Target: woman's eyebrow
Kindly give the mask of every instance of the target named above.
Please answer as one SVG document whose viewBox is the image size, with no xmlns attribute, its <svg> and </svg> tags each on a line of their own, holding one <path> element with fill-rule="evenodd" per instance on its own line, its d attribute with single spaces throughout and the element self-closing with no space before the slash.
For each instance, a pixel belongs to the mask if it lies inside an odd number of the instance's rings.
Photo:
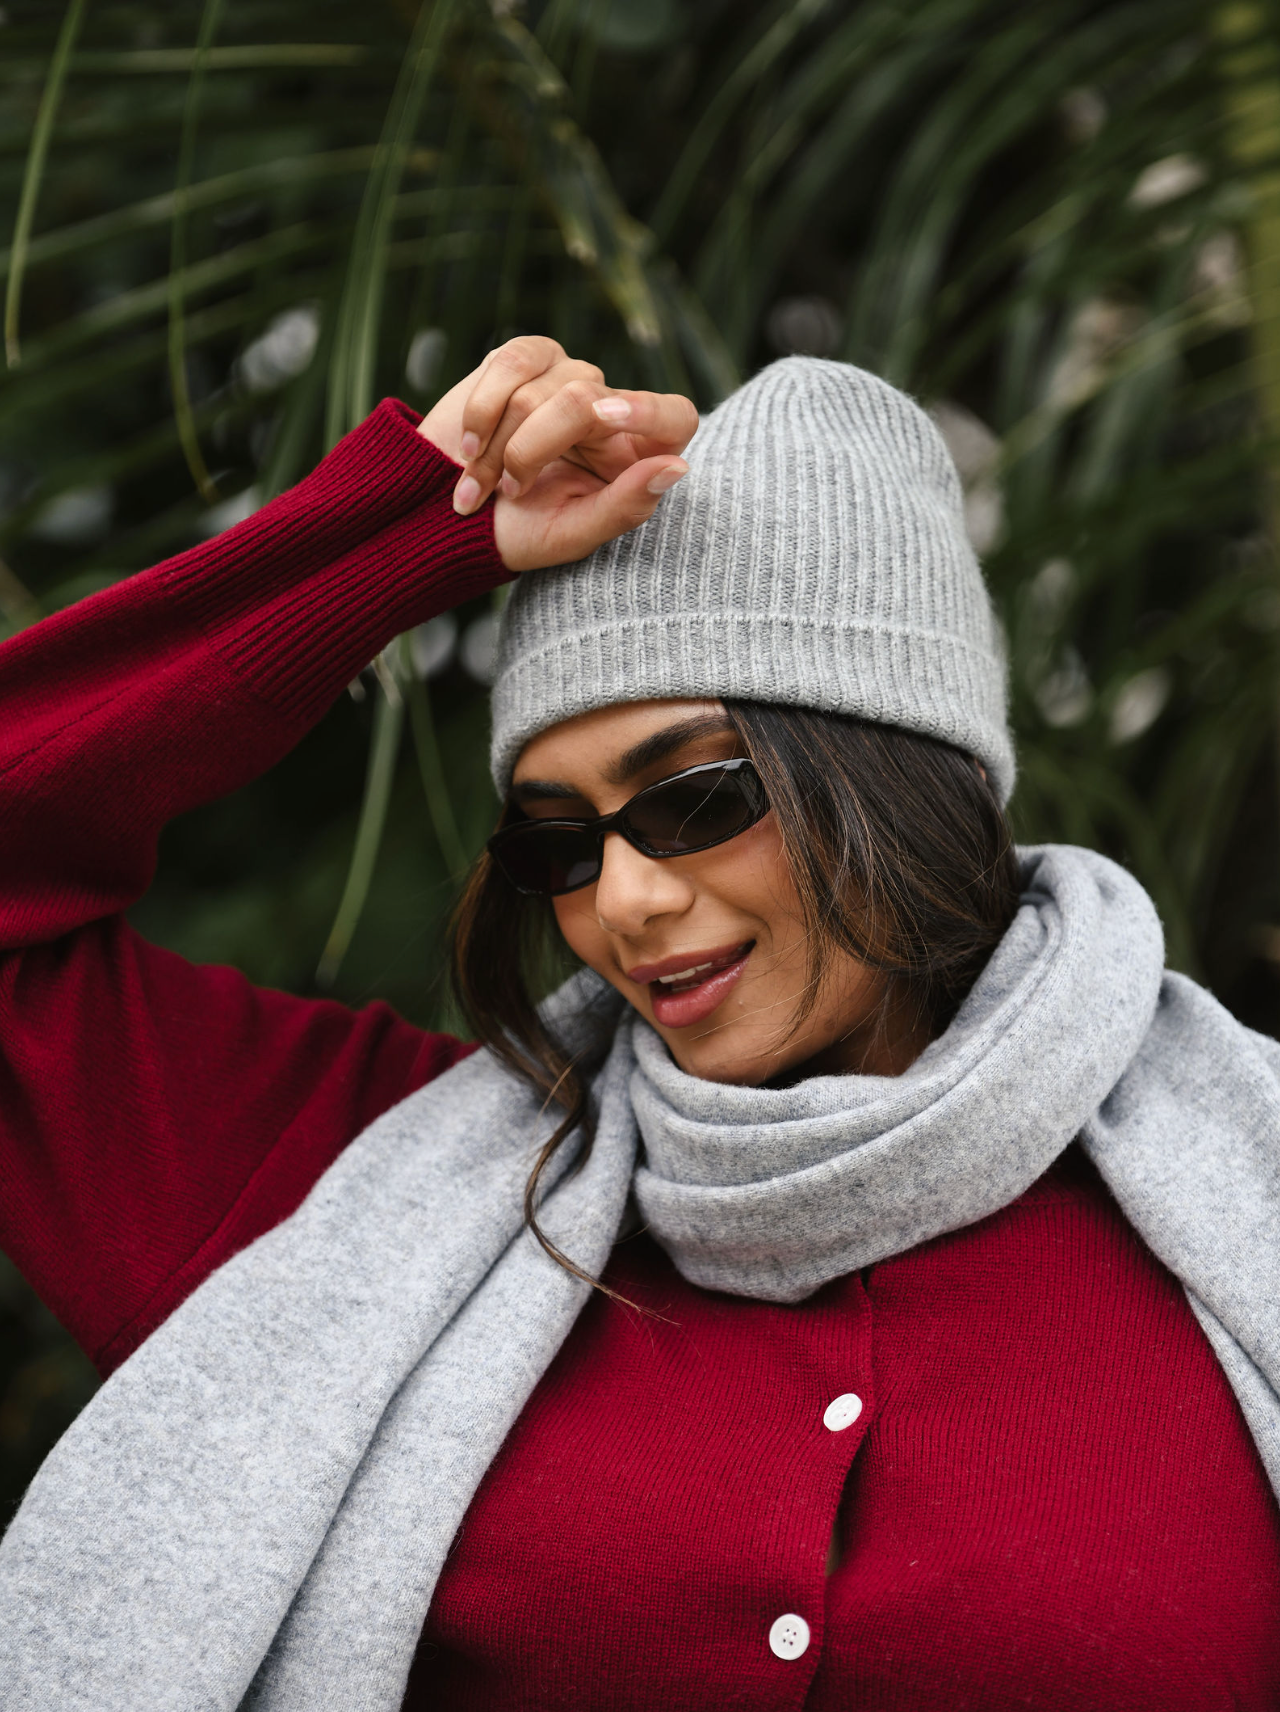
<svg viewBox="0 0 1280 1712">
<path fill-rule="evenodd" d="M 651 734 L 624 752 L 605 769 L 605 778 L 612 784 L 624 784 L 648 767 L 662 761 L 688 743 L 703 737 L 731 732 L 734 728 L 727 716 L 721 713 L 709 713 L 689 717 Z M 531 779 L 512 783 L 511 796 L 518 801 L 563 800 L 583 797 L 581 788 L 560 781 Z"/>
<path fill-rule="evenodd" d="M 611 784 L 622 785 L 650 766 L 665 759 L 688 743 L 702 737 L 732 732 L 734 728 L 727 715 L 721 712 L 691 716 L 653 733 L 624 752 L 605 769 L 605 776 Z"/>
<path fill-rule="evenodd" d="M 518 800 L 530 801 L 535 800 L 562 800 L 580 797 L 582 793 L 579 789 L 569 784 L 550 780 L 529 780 L 511 784 L 511 795 Z"/>
</svg>

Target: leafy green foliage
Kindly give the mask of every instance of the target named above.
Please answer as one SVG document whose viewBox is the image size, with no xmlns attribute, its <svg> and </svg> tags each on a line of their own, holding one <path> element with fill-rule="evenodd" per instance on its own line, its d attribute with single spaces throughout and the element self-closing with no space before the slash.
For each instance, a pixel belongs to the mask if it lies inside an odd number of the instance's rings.
<svg viewBox="0 0 1280 1712">
<path fill-rule="evenodd" d="M 1130 862 L 1161 902 L 1173 962 L 1209 979 L 1251 1022 L 1277 1028 L 1276 721 L 1280 602 L 1272 540 L 1272 475 L 1280 426 L 1280 65 L 1272 0 L 1044 0 L 527 0 L 372 0 L 103 0 L 62 8 L 14 0 L 0 29 L 0 176 L 17 235 L 5 256 L 12 365 L 0 391 L 0 617 L 12 629 L 188 543 L 295 480 L 386 391 L 423 407 L 512 331 L 546 330 L 622 383 L 690 390 L 705 409 L 771 355 L 798 348 L 866 364 L 934 405 L 967 482 L 970 517 L 1006 627 L 1022 770 L 1014 813 L 1023 836 L 1090 842 Z M 440 977 L 443 920 L 464 858 L 477 849 L 496 809 L 484 771 L 483 652 L 492 614 L 479 602 L 447 629 L 394 648 L 273 777 L 173 828 L 141 926 L 186 954 L 238 962 L 258 979 L 307 990 L 317 966 L 349 1002 L 383 993 L 424 1024 L 450 1021 Z"/>
</svg>

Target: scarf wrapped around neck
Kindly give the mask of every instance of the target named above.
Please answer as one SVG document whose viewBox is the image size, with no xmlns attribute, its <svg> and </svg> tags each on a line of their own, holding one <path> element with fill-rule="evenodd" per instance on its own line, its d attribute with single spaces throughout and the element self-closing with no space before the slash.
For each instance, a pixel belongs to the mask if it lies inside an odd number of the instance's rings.
<svg viewBox="0 0 1280 1712">
<path fill-rule="evenodd" d="M 481 1051 L 387 1113 L 349 1145 L 294 1215 L 213 1274 L 106 1383 L 44 1463 L 0 1547 L 0 1680 L 6 1712 L 313 1712 L 316 1706 L 396 1712 L 446 1552 L 482 1476 L 582 1308 L 588 1288 L 552 1262 L 522 1226 L 522 1191 L 532 1157 L 554 1121 L 528 1090 Z M 783 1090 L 724 1086 L 679 1072 L 658 1037 L 595 976 L 578 976 L 548 1004 L 563 1032 L 601 1043 L 593 1083 L 596 1141 L 580 1170 L 566 1151 L 540 1214 L 548 1234 L 589 1273 L 603 1269 L 632 1195 L 649 1229 L 692 1283 L 770 1302 L 798 1302 L 832 1279 L 987 1216 L 1016 1199 L 1078 1138 L 1147 1246 L 1176 1274 L 1238 1398 L 1273 1486 L 1280 1491 L 1280 1045 L 1245 1029 L 1189 979 L 1164 972 L 1160 922 L 1142 887 L 1109 860 L 1076 848 L 1024 851 L 1022 908 L 951 1026 L 902 1077 L 815 1077 Z"/>
</svg>

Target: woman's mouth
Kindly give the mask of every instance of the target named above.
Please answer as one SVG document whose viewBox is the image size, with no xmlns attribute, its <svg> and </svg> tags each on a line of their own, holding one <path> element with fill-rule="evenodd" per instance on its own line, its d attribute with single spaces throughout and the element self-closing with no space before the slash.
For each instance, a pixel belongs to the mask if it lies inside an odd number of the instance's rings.
<svg viewBox="0 0 1280 1712">
<path fill-rule="evenodd" d="M 629 978 L 648 986 L 654 1020 L 664 1027 L 683 1028 L 703 1021 L 722 1003 L 744 972 L 754 941 L 748 941 L 731 947 L 693 954 L 687 961 L 668 959 L 662 964 L 639 968 L 629 972 Z"/>
</svg>

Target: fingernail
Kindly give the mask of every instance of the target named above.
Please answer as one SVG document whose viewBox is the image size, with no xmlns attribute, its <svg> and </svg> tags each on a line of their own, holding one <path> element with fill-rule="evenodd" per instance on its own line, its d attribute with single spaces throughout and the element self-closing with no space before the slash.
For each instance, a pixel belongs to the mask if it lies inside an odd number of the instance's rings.
<svg viewBox="0 0 1280 1712">
<path fill-rule="evenodd" d="M 471 475 L 464 475 L 456 485 L 453 498 L 454 510 L 463 515 L 471 513 L 476 507 L 480 499 L 481 491 L 479 483 Z"/>
<path fill-rule="evenodd" d="M 520 484 L 508 473 L 504 473 L 499 482 L 499 489 L 504 496 L 510 499 L 518 498 L 520 490 Z"/>
<path fill-rule="evenodd" d="M 480 441 L 478 435 L 469 431 L 463 434 L 460 443 L 460 448 L 464 459 L 469 461 L 477 456 L 480 450 Z"/>
<path fill-rule="evenodd" d="M 593 411 L 601 421 L 611 424 L 619 424 L 628 420 L 632 413 L 632 406 L 626 399 L 610 397 L 596 401 L 593 405 Z"/>
<path fill-rule="evenodd" d="M 659 495 L 671 488 L 688 473 L 688 465 L 671 465 L 656 473 L 647 484 L 648 493 Z"/>
</svg>

